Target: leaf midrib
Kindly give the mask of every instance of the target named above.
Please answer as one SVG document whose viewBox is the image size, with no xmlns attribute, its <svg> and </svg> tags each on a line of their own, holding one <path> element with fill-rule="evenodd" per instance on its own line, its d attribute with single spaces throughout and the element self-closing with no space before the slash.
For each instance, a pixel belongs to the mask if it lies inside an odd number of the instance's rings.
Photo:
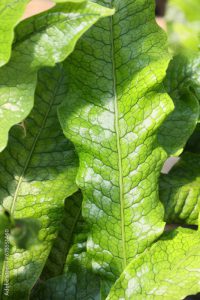
<svg viewBox="0 0 200 300">
<path fill-rule="evenodd" d="M 13 199 L 13 201 L 11 205 L 10 211 L 11 217 L 14 213 L 14 212 L 18 195 L 18 192 L 20 188 L 26 172 L 30 161 L 34 152 L 35 147 L 42 132 L 46 123 L 48 116 L 51 110 L 56 96 L 61 82 L 62 81 L 62 77 L 60 74 L 60 76 L 57 82 L 59 82 L 58 83 L 52 97 L 51 103 L 50 101 L 49 106 L 42 122 L 42 124 L 40 130 L 39 130 L 37 135 L 36 135 L 32 145 L 30 153 L 27 158 L 24 168 L 20 176 Z M 1 280 L 1 289 L 0 300 L 2 295 L 3 290 L 3 286 L 5 275 L 5 259 L 3 262 Z"/>
<path fill-rule="evenodd" d="M 113 21 L 113 16 L 111 16 L 110 19 L 111 40 L 111 45 L 112 65 L 113 85 L 114 104 L 115 116 L 115 127 L 117 143 L 118 160 L 119 176 L 120 204 L 121 224 L 122 243 L 123 259 L 123 268 L 125 268 L 127 264 L 126 247 L 125 227 L 124 212 L 123 182 L 122 162 L 122 158 L 120 140 L 119 119 L 119 112 L 117 94 L 116 74 L 114 48 L 114 42 Z"/>
<path fill-rule="evenodd" d="M 42 132 L 45 127 L 46 122 L 49 114 L 51 110 L 56 96 L 61 82 L 62 80 L 62 76 L 60 76 L 57 82 L 58 82 L 56 86 L 55 90 L 52 96 L 52 99 L 47 110 L 43 120 L 40 128 L 32 144 L 32 146 L 29 154 L 26 160 L 24 168 L 20 176 L 16 189 L 13 199 L 12 206 L 11 204 L 10 214 L 12 215 L 14 212 L 16 201 L 18 196 L 18 192 L 19 190 L 25 174 L 27 170 L 29 163 L 32 157 L 37 143 L 40 136 Z"/>
</svg>

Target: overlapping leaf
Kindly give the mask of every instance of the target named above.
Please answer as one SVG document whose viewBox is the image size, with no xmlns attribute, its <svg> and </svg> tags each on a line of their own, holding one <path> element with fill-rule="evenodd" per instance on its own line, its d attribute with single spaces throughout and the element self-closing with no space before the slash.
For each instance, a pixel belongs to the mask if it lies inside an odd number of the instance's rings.
<svg viewBox="0 0 200 300">
<path fill-rule="evenodd" d="M 39 222 L 41 228 L 38 237 L 40 242 L 25 250 L 19 249 L 15 246 L 10 249 L 11 253 L 8 259 L 8 264 L 5 260 L 1 261 L 1 300 L 5 296 L 3 285 L 6 281 L 6 264 L 9 268 L 9 299 L 26 299 L 31 288 L 38 278 L 50 251 L 53 239 L 55 238 L 63 211 L 64 199 L 76 191 L 77 187 L 75 183 L 75 178 L 78 164 L 73 145 L 64 137 L 57 118 L 57 107 L 66 91 L 65 76 L 60 66 L 53 69 L 46 69 L 39 74 L 39 83 L 36 92 L 36 102 L 33 110 L 28 118 L 24 121 L 23 126 L 16 126 L 11 130 L 9 142 L 7 147 L 0 155 L 0 203 L 10 212 L 11 216 L 17 219 L 28 218 L 34 219 Z"/>
<path fill-rule="evenodd" d="M 184 54 L 180 54 L 174 57 L 172 61 L 170 62 L 164 82 L 166 89 L 173 100 L 175 107 L 174 111 L 169 115 L 165 123 L 161 127 L 159 138 L 160 141 L 171 155 L 176 155 L 180 154 L 183 150 L 187 141 L 193 132 L 196 126 L 199 119 L 200 86 L 200 56 L 194 53 L 188 56 Z"/>
<path fill-rule="evenodd" d="M 12 44 L 14 38 L 14 34 L 13 32 L 15 27 L 20 20 L 22 16 L 25 9 L 26 5 L 30 0 L 1 0 L 0 5 L 0 67 L 6 63 L 7 63 L 10 57 Z"/>
<path fill-rule="evenodd" d="M 198 224 L 198 217 L 200 209 L 200 154 L 185 153 L 181 157 L 180 161 L 175 165 L 168 175 L 162 175 L 160 185 L 160 200 L 164 203 L 165 209 L 165 218 L 168 223 L 177 223 Z"/>
<path fill-rule="evenodd" d="M 181 41 L 182 37 L 178 31 L 181 27 L 177 27 L 177 19 L 175 15 L 179 9 L 179 15 L 183 17 L 180 19 L 183 29 L 187 22 L 193 22 L 192 25 L 199 23 L 200 19 L 196 14 L 195 8 L 199 8 L 199 2 L 195 0 L 191 1 L 190 6 L 178 0 L 171 0 L 169 14 L 171 14 L 171 19 L 169 22 L 169 37 L 178 35 L 180 39 L 171 40 L 172 46 L 175 50 L 176 54 L 169 66 L 165 82 L 166 87 L 175 104 L 175 111 L 169 116 L 168 121 L 164 125 L 162 138 L 170 150 L 175 146 L 168 142 L 169 128 L 171 123 L 171 130 L 170 137 L 177 135 L 177 139 L 185 139 L 181 147 L 188 151 L 199 153 L 199 127 L 197 123 L 199 120 L 200 84 L 200 53 L 198 50 L 199 38 L 198 34 L 195 30 L 196 27 L 190 26 L 191 33 L 187 35 L 185 40 Z M 199 165 L 198 161 L 198 155 L 186 154 L 181 158 L 181 162 L 171 171 L 169 175 L 161 176 L 161 181 L 160 185 L 161 189 L 160 195 L 166 209 L 165 217 L 168 222 L 185 222 L 191 224 L 197 224 L 199 208 L 198 175 L 197 165 Z M 194 43 L 190 43 L 190 38 L 197 44 L 194 48 Z M 196 35 L 196 41 L 193 37 L 193 34 Z M 188 141 L 185 148 L 185 142 Z M 192 10 L 195 13 L 192 15 Z M 193 177 L 196 173 L 196 178 Z M 192 172 L 192 166 L 194 170 Z"/>
<path fill-rule="evenodd" d="M 107 300 L 144 300 L 156 299 L 176 300 L 183 299 L 190 294 L 196 294 L 200 289 L 200 237 L 199 233 L 192 230 L 180 228 L 164 234 L 162 238 L 157 242 L 148 250 L 137 258 L 132 261 L 119 278 L 107 298 Z"/>
<path fill-rule="evenodd" d="M 115 280 L 134 256 L 142 252 L 160 236 L 163 230 L 163 209 L 158 197 L 158 179 L 161 168 L 168 154 L 162 143 L 158 140 L 158 136 L 163 134 L 160 127 L 173 108 L 172 101 L 165 92 L 162 82 L 169 59 L 166 48 L 166 36 L 158 27 L 155 22 L 154 9 L 154 1 L 142 0 L 138 1 L 111 1 L 117 12 L 114 16 L 101 21 L 88 32 L 77 45 L 76 49 L 64 66 L 69 74 L 68 93 L 59 111 L 60 120 L 66 136 L 74 143 L 80 160 L 80 166 L 77 178 L 77 184 L 82 189 L 84 197 L 83 206 L 83 215 L 86 221 L 91 228 L 91 234 L 88 240 L 87 247 L 89 253 L 93 259 L 93 269 L 100 274 L 103 280 Z M 183 142 L 178 140 L 175 146 L 179 149 Z"/>
<path fill-rule="evenodd" d="M 34 94 L 36 83 L 37 71 L 44 66 L 53 66 L 57 63 L 65 59 L 72 51 L 79 37 L 100 18 L 104 16 L 109 15 L 113 12 L 94 3 L 85 1 L 81 3 L 68 3 L 58 4 L 55 8 L 26 20 L 19 24 L 16 30 L 16 38 L 13 46 L 13 50 L 10 62 L 5 66 L 0 69 L 0 151 L 4 149 L 7 142 L 9 129 L 15 124 L 21 122 L 28 114 L 33 106 Z"/>
<path fill-rule="evenodd" d="M 200 44 L 200 19 L 199 14 L 200 8 L 200 4 L 199 0 L 170 0 L 168 4 L 167 17 L 166 15 L 167 23 L 169 40 L 172 47 L 175 51 L 184 49 L 188 49 L 194 51 L 198 51 Z"/>
<path fill-rule="evenodd" d="M 171 15 L 171 19 L 167 21 L 168 27 L 168 35 L 170 40 L 171 35 L 176 35 L 177 10 L 178 9 L 180 15 L 183 19 L 186 18 L 188 22 L 197 22 L 198 26 L 195 28 L 199 28 L 197 33 L 194 28 L 191 27 L 191 33 L 186 35 L 180 35 L 180 39 L 186 37 L 186 39 L 179 49 L 179 39 L 177 38 L 173 40 L 171 47 L 174 48 L 174 52 L 175 56 L 172 62 L 168 71 L 168 75 L 165 83 L 170 93 L 176 90 L 180 92 L 185 86 L 185 90 L 189 88 L 189 90 L 195 94 L 192 96 L 196 96 L 199 101 L 200 97 L 200 50 L 199 46 L 200 44 L 200 18 L 198 12 L 200 8 L 200 3 L 198 0 L 194 0 L 190 1 L 190 5 L 188 4 L 188 0 L 185 2 L 178 0 L 171 0 L 169 3 L 169 15 Z M 192 35 L 193 32 L 195 36 L 196 34 L 197 40 L 194 48 L 189 39 L 195 42 L 195 40 Z M 181 99 L 183 104 L 185 99 Z M 184 25 L 184 20 L 181 19 L 183 23 Z"/>
<path fill-rule="evenodd" d="M 88 229 L 81 216 L 81 208 L 82 198 L 80 192 L 78 192 L 66 200 L 65 207 L 65 212 L 62 224 L 57 238 L 55 241 L 46 265 L 43 271 L 40 282 L 33 291 L 32 299 L 54 299 L 59 300 L 66 299 L 87 300 L 89 299 L 100 300 L 100 283 L 98 277 L 91 272 L 91 262 L 87 256 L 86 251 L 86 244 Z"/>
</svg>

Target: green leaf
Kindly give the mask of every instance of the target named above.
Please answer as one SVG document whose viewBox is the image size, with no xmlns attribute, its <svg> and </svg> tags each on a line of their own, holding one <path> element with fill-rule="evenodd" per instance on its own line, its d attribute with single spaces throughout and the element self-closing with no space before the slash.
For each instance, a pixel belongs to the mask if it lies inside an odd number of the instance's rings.
<svg viewBox="0 0 200 300">
<path fill-rule="evenodd" d="M 199 119 L 200 85 L 200 55 L 195 54 L 187 55 L 180 54 L 176 55 L 170 63 L 168 68 L 166 77 L 164 81 L 164 84 L 169 94 L 173 100 L 175 108 L 173 112 L 169 115 L 165 123 L 161 127 L 160 131 L 159 140 L 165 147 L 168 153 L 172 155 L 179 155 L 182 151 L 187 141 L 193 132 L 196 126 Z"/>
<path fill-rule="evenodd" d="M 164 82 L 167 89 L 172 95 L 176 92 L 178 92 L 184 89 L 185 88 L 190 88 L 190 92 L 194 94 L 193 96 L 197 98 L 199 102 L 200 100 L 200 52 L 185 52 L 185 53 L 174 56 L 173 60 L 170 63 L 169 67 L 167 71 L 167 75 Z"/>
<path fill-rule="evenodd" d="M 82 200 L 81 193 L 79 192 L 66 199 L 64 216 L 60 230 L 57 238 L 55 241 L 47 262 L 44 269 L 39 282 L 33 290 L 31 299 L 37 300 L 42 299 L 57 299 L 55 300 L 67 299 L 86 300 L 91 299 L 100 300 L 100 289 L 98 277 L 91 272 L 91 262 L 87 256 L 86 251 L 86 242 L 88 231 L 88 229 L 81 216 L 81 208 Z"/>
<path fill-rule="evenodd" d="M 200 154 L 185 153 L 181 157 L 179 161 L 172 169 L 169 174 L 161 176 L 160 185 L 160 198 L 163 203 L 165 207 L 165 220 L 169 223 L 181 223 L 194 224 L 198 225 L 198 217 L 200 209 Z"/>
<path fill-rule="evenodd" d="M 77 239 L 77 235 L 84 240 L 80 244 L 84 244 L 81 249 L 85 247 L 85 242 L 84 238 L 85 238 L 87 232 L 85 228 L 81 214 L 82 206 L 82 196 L 80 191 L 77 192 L 70 197 L 65 200 L 64 212 L 63 219 L 61 225 L 59 229 L 58 235 L 54 243 L 42 273 L 41 278 L 45 280 L 62 274 L 63 272 L 65 263 L 71 247 L 73 247 L 73 243 L 76 244 L 75 240 Z"/>
<path fill-rule="evenodd" d="M 84 32 L 89 28 L 100 18 L 111 14 L 114 12 L 91 2 L 84 2 L 82 3 L 69 3 L 59 4 L 50 10 L 26 20 L 19 24 L 16 29 L 16 38 L 13 46 L 13 50 L 10 62 L 0 70 L 0 80 L 1 84 L 0 95 L 0 151 L 4 149 L 7 143 L 9 129 L 14 125 L 22 121 L 29 113 L 33 106 L 35 87 L 36 87 L 37 71 L 41 68 L 47 66 L 53 66 L 58 62 L 62 61 L 72 52 L 77 41 Z"/>
<path fill-rule="evenodd" d="M 173 300 L 184 299 L 187 295 L 194 294 L 200 291 L 200 254 L 200 237 L 199 233 L 192 230 L 178 228 L 178 229 L 164 234 L 161 239 L 157 242 L 148 250 L 137 258 L 132 261 L 122 274 L 115 284 L 106 300 L 135 300 L 133 299 L 141 300 L 160 299 Z"/>
<path fill-rule="evenodd" d="M 169 40 L 170 44 L 175 51 L 180 50 L 187 49 L 195 51 L 198 51 L 200 44 L 200 19 L 199 14 L 200 8 L 200 4 L 199 0 L 170 0 L 168 5 L 167 16 L 166 16 L 168 31 Z"/>
<path fill-rule="evenodd" d="M 168 36 L 174 51 L 175 55 L 169 66 L 164 83 L 166 88 L 174 102 L 175 108 L 172 114 L 170 115 L 162 128 L 162 135 L 161 140 L 172 154 L 170 155 L 179 155 L 183 150 L 185 144 L 195 129 L 199 117 L 200 87 L 200 54 L 199 50 L 200 40 L 200 32 L 199 28 L 200 22 L 199 16 L 200 2 L 197 0 L 186 1 L 174 0 L 170 0 L 169 3 L 167 18 L 168 24 Z M 181 149 L 176 148 L 177 140 L 170 138 L 174 136 L 183 141 Z"/>
<path fill-rule="evenodd" d="M 0 51 L 0 67 L 8 62 L 11 54 L 12 43 L 14 38 L 14 34 L 13 32 L 15 27 L 19 22 L 24 12 L 26 5 L 30 0 L 1 0 L 0 5 L 0 46 L 1 44 Z"/>
<path fill-rule="evenodd" d="M 197 152 L 198 146 L 198 128 L 195 129 L 199 120 L 200 86 L 200 52 L 191 48 L 188 40 L 186 44 L 181 45 L 181 53 L 175 55 L 169 66 L 166 77 L 164 82 L 165 86 L 174 102 L 175 108 L 173 112 L 161 128 L 162 132 L 161 141 L 172 155 L 179 155 L 183 150 Z M 198 203 L 199 194 L 198 183 L 198 176 L 195 179 L 194 174 L 198 175 L 197 165 L 198 156 L 194 156 L 187 154 L 182 156 L 180 161 L 173 169 L 169 175 L 162 175 L 160 185 L 160 196 L 165 206 L 165 219 L 168 223 L 172 222 L 194 224 L 198 224 L 198 214 L 199 210 Z M 185 12 L 185 17 L 187 16 L 188 21 L 197 18 L 190 13 L 195 7 L 200 5 L 195 0 L 191 2 L 191 6 L 187 6 L 179 0 L 169 2 L 175 6 L 177 6 Z M 169 35 L 176 34 L 176 20 L 181 21 L 172 14 L 171 27 L 169 29 Z M 182 145 L 181 149 L 176 148 L 177 140 L 179 145 L 182 139 Z M 175 49 L 177 53 L 179 49 Z M 195 133 L 190 137 L 193 132 Z"/>
<path fill-rule="evenodd" d="M 103 279 L 115 281 L 134 256 L 142 252 L 149 246 L 162 234 L 164 226 L 163 219 L 163 208 L 158 198 L 158 179 L 162 166 L 168 155 L 158 140 L 158 132 L 161 125 L 173 108 L 172 101 L 165 92 L 162 82 L 168 64 L 169 58 L 166 48 L 166 37 L 163 31 L 156 25 L 154 11 L 154 1 L 141 0 L 137 1 L 112 1 L 117 13 L 113 16 L 100 21 L 78 42 L 76 49 L 66 62 L 65 67 L 69 75 L 68 92 L 59 110 L 59 117 L 65 134 L 74 144 L 79 157 L 80 166 L 76 180 L 84 195 L 83 208 L 83 215 L 91 230 L 87 245 L 87 249 L 93 260 L 93 268 Z"/>
<path fill-rule="evenodd" d="M 37 87 L 35 99 L 35 105 L 29 117 L 24 121 L 23 126 L 16 126 L 12 128 L 8 145 L 6 149 L 0 154 L 0 193 L 1 205 L 8 210 L 13 218 L 20 219 L 30 218 L 39 221 L 41 227 L 38 238 L 41 243 L 33 245 L 27 250 L 19 249 L 15 246 L 10 248 L 10 255 L 8 259 L 10 287 L 9 295 L 9 299 L 26 299 L 30 290 L 38 278 L 49 254 L 53 240 L 56 236 L 63 212 L 64 199 L 76 191 L 77 187 L 75 183 L 78 162 L 75 154 L 73 145 L 65 138 L 60 127 L 57 116 L 57 108 L 66 92 L 66 76 L 61 66 L 51 69 L 47 69 L 40 72 L 38 78 L 39 82 Z M 1 279 L 2 285 L 6 275 L 5 272 L 6 261 L 0 260 Z M 4 299 L 4 290 L 2 290 L 1 299 Z"/>
</svg>

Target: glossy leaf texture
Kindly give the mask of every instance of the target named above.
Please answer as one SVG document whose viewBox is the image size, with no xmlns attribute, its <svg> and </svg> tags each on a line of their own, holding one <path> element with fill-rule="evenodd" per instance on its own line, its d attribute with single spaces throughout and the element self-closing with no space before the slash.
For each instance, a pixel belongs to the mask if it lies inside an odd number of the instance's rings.
<svg viewBox="0 0 200 300">
<path fill-rule="evenodd" d="M 7 147 L 0 155 L 0 204 L 10 212 L 11 217 L 18 219 L 30 218 L 38 221 L 40 228 L 38 238 L 41 243 L 33 245 L 27 249 L 20 249 L 15 246 L 10 247 L 10 255 L 8 259 L 9 273 L 9 296 L 5 299 L 26 299 L 32 287 L 40 275 L 51 248 L 52 242 L 56 236 L 63 212 L 64 200 L 66 197 L 74 193 L 77 189 L 75 182 L 75 178 L 77 170 L 78 162 L 73 146 L 63 135 L 57 116 L 57 108 L 66 92 L 65 75 L 60 65 L 54 69 L 50 68 L 39 72 L 38 83 L 35 99 L 35 105 L 29 117 L 21 125 L 13 127 L 10 133 L 10 139 Z M 3 286 L 6 274 L 5 270 L 7 263 L 4 256 L 4 260 L 0 262 L 1 267 L 0 271 L 1 277 L 1 299 L 4 299 L 4 290 Z"/>
<path fill-rule="evenodd" d="M 167 223 L 183 223 L 197 225 L 198 223 L 198 217 L 200 209 L 200 154 L 184 153 L 178 162 L 167 175 L 161 175 L 160 190 L 160 198 L 163 203 L 165 207 L 165 219 Z"/>
<path fill-rule="evenodd" d="M 57 63 L 63 60 L 72 52 L 77 41 L 84 32 L 100 18 L 111 14 L 114 12 L 91 2 L 85 1 L 81 3 L 70 3 L 57 4 L 57 6 L 50 10 L 25 20 L 18 25 L 16 29 L 16 35 L 11 58 L 8 64 L 0 69 L 0 151 L 4 149 L 7 143 L 9 129 L 14 125 L 22 121 L 29 113 L 33 106 L 35 89 L 37 78 L 37 71 L 41 68 L 47 66 L 53 66 Z"/>
<path fill-rule="evenodd" d="M 200 19 L 199 14 L 200 8 L 200 4 L 199 0 L 170 0 L 168 3 L 167 16 L 166 16 L 168 32 L 169 40 L 171 46 L 175 51 L 183 49 L 188 49 L 194 51 L 198 51 L 200 44 Z"/>
<path fill-rule="evenodd" d="M 162 234 L 164 227 L 163 218 L 164 212 L 158 196 L 158 179 L 162 166 L 169 154 L 158 140 L 158 135 L 162 135 L 160 127 L 173 109 L 173 103 L 165 91 L 162 83 L 169 60 L 167 50 L 165 33 L 156 25 L 154 11 L 154 1 L 141 0 L 139 1 L 111 1 L 116 11 L 114 16 L 100 21 L 78 42 L 75 50 L 64 65 L 69 75 L 68 92 L 59 110 L 59 117 L 65 134 L 74 144 L 79 157 L 80 165 L 76 181 L 83 193 L 83 216 L 91 230 L 87 245 L 88 252 L 91 257 L 94 271 L 101 275 L 103 281 L 115 281 L 134 256 L 141 253 L 149 246 Z M 181 147 L 177 141 L 176 147 Z M 103 4 L 104 0 L 97 3 Z"/>
<path fill-rule="evenodd" d="M 115 284 L 106 300 L 144 300 L 158 299 L 175 300 L 184 299 L 187 295 L 199 293 L 200 285 L 200 254 L 200 234 L 196 231 L 188 229 L 179 228 L 175 230 L 165 233 L 160 240 L 155 243 L 152 247 L 137 258 L 132 261 L 122 274 Z"/>
<path fill-rule="evenodd" d="M 1 0 L 0 5 L 0 46 L 1 44 L 0 51 L 0 67 L 7 63 L 9 60 L 11 53 L 12 44 L 14 37 L 14 29 L 15 27 L 19 22 L 23 14 L 27 4 L 30 0 Z"/>
<path fill-rule="evenodd" d="M 91 262 L 86 253 L 86 244 L 88 229 L 81 215 L 82 196 L 80 192 L 78 192 L 67 199 L 65 203 L 65 211 L 63 219 L 57 239 L 55 241 L 47 262 L 44 269 L 39 282 L 35 287 L 32 294 L 31 299 L 36 300 L 44 299 L 55 300 L 71 299 L 82 300 L 100 300 L 100 282 L 98 276 L 94 275 L 91 270 Z"/>
</svg>

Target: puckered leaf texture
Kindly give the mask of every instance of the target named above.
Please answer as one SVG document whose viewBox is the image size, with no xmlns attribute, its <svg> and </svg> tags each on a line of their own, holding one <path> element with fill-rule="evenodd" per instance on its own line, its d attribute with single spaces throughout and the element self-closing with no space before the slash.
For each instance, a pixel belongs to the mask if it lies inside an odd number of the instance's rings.
<svg viewBox="0 0 200 300">
<path fill-rule="evenodd" d="M 196 231 L 188 229 L 178 228 L 178 229 L 164 234 L 161 239 L 157 242 L 149 249 L 132 261 L 122 274 L 115 284 L 106 300 L 150 300 L 156 299 L 177 300 L 184 299 L 187 295 L 199 293 L 200 285 L 200 234 Z"/>
<path fill-rule="evenodd" d="M 86 1 L 82 3 L 68 3 L 58 4 L 55 8 L 26 20 L 19 24 L 16 29 L 16 37 L 14 42 L 12 55 L 9 63 L 0 69 L 0 85 L 1 83 L 0 96 L 0 151 L 4 149 L 7 143 L 9 129 L 14 125 L 22 121 L 28 114 L 33 106 L 37 75 L 37 71 L 41 68 L 47 66 L 53 66 L 58 62 L 62 61 L 72 52 L 75 45 L 80 36 L 101 17 L 112 14 L 113 12 L 94 3 Z"/>
<path fill-rule="evenodd" d="M 161 133 L 159 136 L 160 141 L 171 155 L 179 155 L 183 150 L 187 141 L 195 129 L 196 126 L 199 119 L 200 88 L 200 57 L 199 53 L 195 53 L 189 54 L 184 53 L 175 56 L 170 63 L 167 72 L 164 82 L 164 86 L 173 100 L 175 108 L 173 112 L 169 115 L 165 123 L 161 127 Z"/>
<path fill-rule="evenodd" d="M 13 32 L 15 27 L 20 20 L 22 16 L 25 9 L 26 5 L 30 0 L 1 0 L 0 3 L 0 67 L 6 63 L 7 63 L 10 57 L 11 53 L 12 44 L 14 37 L 14 32 Z"/>
<path fill-rule="evenodd" d="M 199 26 L 195 27 L 199 22 L 199 17 L 196 13 L 198 9 L 200 2 L 195 0 L 190 1 L 190 6 L 188 1 L 171 0 L 170 5 L 169 14 L 171 14 L 171 18 L 168 22 L 169 36 L 177 39 L 171 39 L 172 45 L 176 54 L 171 62 L 167 71 L 167 75 L 164 82 L 165 86 L 173 100 L 175 105 L 175 109 L 172 114 L 168 117 L 168 121 L 164 125 L 162 138 L 168 146 L 169 150 L 173 148 L 177 141 L 175 139 L 171 145 L 168 141 L 169 139 L 169 128 L 171 125 L 171 130 L 170 137 L 177 135 L 177 139 L 182 139 L 186 137 L 182 146 L 182 150 L 196 153 L 200 153 L 199 140 L 199 114 L 200 92 L 200 53 L 198 48 L 199 44 Z M 172 170 L 169 175 L 161 176 L 160 189 L 160 196 L 165 206 L 165 218 L 168 223 L 173 222 L 193 224 L 197 224 L 198 220 L 199 206 L 198 169 L 199 161 L 198 163 L 199 156 L 187 153 L 182 156 L 180 161 Z M 179 29 L 187 27 L 184 26 L 189 26 L 192 34 L 180 35 Z M 194 34 L 197 40 L 193 39 Z M 188 139 L 188 141 L 185 147 L 185 143 Z M 185 35 L 186 39 L 182 40 Z"/>
<path fill-rule="evenodd" d="M 64 82 L 65 77 L 60 66 L 54 69 L 47 69 L 39 73 L 39 81 L 36 92 L 35 105 L 29 117 L 24 121 L 23 125 L 13 127 L 10 133 L 10 139 L 7 147 L 0 155 L 0 202 L 3 207 L 9 211 L 12 217 L 18 219 L 29 218 L 38 220 L 40 224 L 39 239 L 40 243 L 34 245 L 27 250 L 19 249 L 15 246 L 10 249 L 11 252 L 7 262 L 4 256 L 4 260 L 0 262 L 1 284 L 1 299 L 4 299 L 4 285 L 6 281 L 6 265 L 9 269 L 9 297 L 5 297 L 7 299 L 27 299 L 30 290 L 38 278 L 42 270 L 51 248 L 52 242 L 56 235 L 61 220 L 65 198 L 74 193 L 77 189 L 75 179 L 78 163 L 73 145 L 64 137 L 57 118 L 57 108 L 66 90 L 66 86 Z"/>
<path fill-rule="evenodd" d="M 55 241 L 42 275 L 40 283 L 34 288 L 31 299 L 36 300 L 44 299 L 53 300 L 61 300 L 65 299 L 78 300 L 100 300 L 100 282 L 98 276 L 92 273 L 91 268 L 91 262 L 86 253 L 86 243 L 88 231 L 88 228 L 81 215 L 81 211 L 82 197 L 80 191 L 67 199 L 65 203 L 65 211 L 63 221 L 57 238 Z"/>
<path fill-rule="evenodd" d="M 76 181 L 83 192 L 83 215 L 91 230 L 87 245 L 88 252 L 92 258 L 93 269 L 104 279 L 114 281 L 121 273 L 134 256 L 142 252 L 160 236 L 164 229 L 163 217 L 164 211 L 158 197 L 158 179 L 162 166 L 168 155 L 167 150 L 157 138 L 162 134 L 160 126 L 173 109 L 173 103 L 165 91 L 162 83 L 169 60 L 169 56 L 166 49 L 166 36 L 156 24 L 154 12 L 154 1 L 145 0 L 133 1 L 111 1 L 116 11 L 115 15 L 100 21 L 87 32 L 77 45 L 69 60 L 64 64 L 69 75 L 68 92 L 59 110 L 59 117 L 65 134 L 74 144 L 80 160 L 80 166 Z M 178 140 L 175 146 L 179 148 L 183 141 Z M 97 1 L 102 5 L 108 1 Z"/>
<path fill-rule="evenodd" d="M 163 203 L 165 207 L 165 220 L 169 223 L 183 223 L 197 225 L 198 223 L 198 217 L 200 209 L 200 154 L 184 153 L 181 157 L 178 163 L 172 169 L 169 174 L 161 176 L 160 187 L 160 198 Z"/>
</svg>

